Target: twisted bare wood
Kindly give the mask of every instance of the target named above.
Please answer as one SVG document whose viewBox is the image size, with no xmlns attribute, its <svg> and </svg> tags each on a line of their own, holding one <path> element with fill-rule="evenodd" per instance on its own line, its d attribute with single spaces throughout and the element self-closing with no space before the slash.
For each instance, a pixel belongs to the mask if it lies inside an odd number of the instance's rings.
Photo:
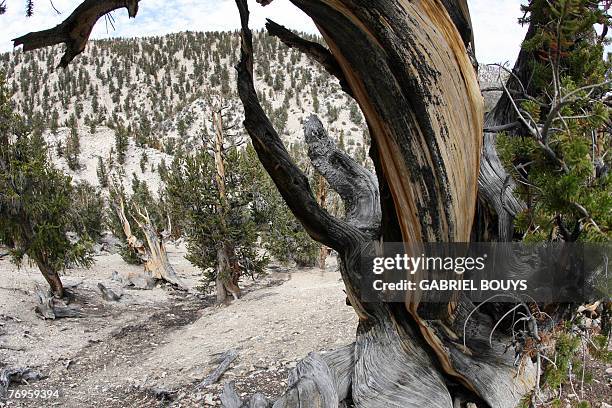
<svg viewBox="0 0 612 408">
<path fill-rule="evenodd" d="M 83 51 L 93 28 L 97 21 L 102 17 L 115 10 L 122 8 L 127 8 L 129 17 L 134 18 L 137 13 L 139 0 L 85 0 L 74 10 L 68 18 L 54 28 L 36 32 L 32 32 L 13 40 L 14 46 L 23 45 L 23 50 L 28 51 L 57 44 L 64 43 L 66 46 L 65 52 L 59 64 L 59 67 L 65 68 L 75 57 Z"/>
</svg>

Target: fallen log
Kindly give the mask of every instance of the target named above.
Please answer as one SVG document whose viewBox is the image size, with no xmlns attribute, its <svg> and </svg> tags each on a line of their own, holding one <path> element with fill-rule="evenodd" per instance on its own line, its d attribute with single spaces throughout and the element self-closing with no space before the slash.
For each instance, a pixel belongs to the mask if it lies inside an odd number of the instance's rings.
<svg viewBox="0 0 612 408">
<path fill-rule="evenodd" d="M 217 382 L 223 374 L 228 369 L 231 364 L 238 356 L 238 351 L 234 349 L 231 349 L 221 354 L 217 361 L 220 361 L 218 367 L 203 380 L 197 387 L 198 389 L 207 387 Z"/>
</svg>

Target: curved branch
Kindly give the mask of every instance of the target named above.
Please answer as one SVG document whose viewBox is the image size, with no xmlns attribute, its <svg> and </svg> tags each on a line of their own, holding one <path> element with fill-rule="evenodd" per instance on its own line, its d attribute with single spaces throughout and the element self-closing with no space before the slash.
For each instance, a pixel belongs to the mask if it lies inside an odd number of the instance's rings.
<svg viewBox="0 0 612 408">
<path fill-rule="evenodd" d="M 308 148 L 308 155 L 316 170 L 327 180 L 330 185 L 341 197 L 345 204 L 347 221 L 360 229 L 377 232 L 380 227 L 381 217 L 380 195 L 376 176 L 361 166 L 352 158 L 336 146 L 334 142 L 330 139 L 321 122 L 316 115 L 311 115 L 307 120 L 304 126 L 305 137 Z"/>
<path fill-rule="evenodd" d="M 267 18 L 266 28 L 269 34 L 278 38 L 286 45 L 291 48 L 295 48 L 323 66 L 324 69 L 331 75 L 337 78 L 343 91 L 353 97 L 352 91 L 342 71 L 338 62 L 329 50 L 321 44 L 303 39 L 285 27 Z"/>
<path fill-rule="evenodd" d="M 484 132 L 495 133 L 503 132 L 509 130 L 515 129 L 521 125 L 521 122 L 516 121 L 511 123 L 507 124 L 500 125 L 488 127 L 489 128 L 485 127 Z"/>
<path fill-rule="evenodd" d="M 299 168 L 293 162 L 282 141 L 261 106 L 254 86 L 252 33 L 248 26 L 249 12 L 246 0 L 236 0 L 237 5 L 240 13 L 242 29 L 241 36 L 241 58 L 237 67 L 238 93 L 243 104 L 245 112 L 244 126 L 251 137 L 254 147 L 263 166 L 271 177 L 280 193 L 290 209 L 313 239 L 342 253 L 348 248 L 356 245 L 363 240 L 363 233 L 353 226 L 334 217 L 321 208 L 313 194 L 307 178 Z"/>
<path fill-rule="evenodd" d="M 26 34 L 13 40 L 15 47 L 23 45 L 23 51 L 29 51 L 44 47 L 55 45 L 62 43 L 66 43 L 66 50 L 60 62 L 59 67 L 65 68 L 75 57 L 83 51 L 93 28 L 97 21 L 103 16 L 113 11 L 124 7 L 127 8 L 129 17 L 134 18 L 137 13 L 139 0 L 85 0 L 78 6 L 68 18 L 54 28 Z"/>
</svg>

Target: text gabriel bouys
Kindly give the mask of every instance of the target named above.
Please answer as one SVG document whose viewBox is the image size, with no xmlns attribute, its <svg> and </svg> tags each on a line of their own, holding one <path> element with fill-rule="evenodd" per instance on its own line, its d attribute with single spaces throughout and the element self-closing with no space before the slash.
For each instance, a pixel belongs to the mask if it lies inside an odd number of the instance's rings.
<svg viewBox="0 0 612 408">
<path fill-rule="evenodd" d="M 422 280 L 417 283 L 409 280 L 402 280 L 398 282 L 384 282 L 381 280 L 374 280 L 373 285 L 374 289 L 378 291 L 412 291 L 416 290 L 427 291 L 437 290 L 442 291 L 477 291 L 475 290 L 487 291 L 491 290 L 495 291 L 499 290 L 510 291 L 523 291 L 527 290 L 527 280 L 483 280 L 477 283 L 472 280 Z"/>
</svg>

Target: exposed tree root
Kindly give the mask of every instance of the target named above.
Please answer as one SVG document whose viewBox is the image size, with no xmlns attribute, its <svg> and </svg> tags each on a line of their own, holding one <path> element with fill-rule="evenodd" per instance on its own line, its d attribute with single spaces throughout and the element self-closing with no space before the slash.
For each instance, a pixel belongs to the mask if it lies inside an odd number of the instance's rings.
<svg viewBox="0 0 612 408">
<path fill-rule="evenodd" d="M 84 313 L 81 311 L 66 305 L 62 299 L 58 299 L 51 295 L 46 291 L 40 290 L 36 293 L 39 304 L 35 308 L 36 313 L 42 318 L 53 320 L 61 318 L 77 318 L 84 317 Z"/>
</svg>

